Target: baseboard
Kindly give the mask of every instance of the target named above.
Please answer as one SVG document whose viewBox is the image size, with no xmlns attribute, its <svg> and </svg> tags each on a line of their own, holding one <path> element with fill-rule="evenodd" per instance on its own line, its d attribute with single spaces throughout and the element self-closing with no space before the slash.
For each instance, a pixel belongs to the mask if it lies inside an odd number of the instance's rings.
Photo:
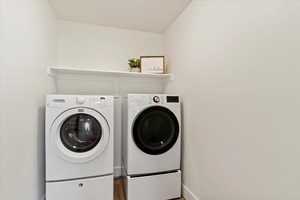
<svg viewBox="0 0 300 200">
<path fill-rule="evenodd" d="M 201 199 L 197 197 L 187 186 L 183 184 L 183 197 L 187 200 L 199 200 Z"/>
</svg>

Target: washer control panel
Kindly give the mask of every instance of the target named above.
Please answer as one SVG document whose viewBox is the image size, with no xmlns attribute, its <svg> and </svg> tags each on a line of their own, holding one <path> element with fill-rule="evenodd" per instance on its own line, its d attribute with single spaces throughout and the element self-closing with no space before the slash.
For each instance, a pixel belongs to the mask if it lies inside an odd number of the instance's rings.
<svg viewBox="0 0 300 200">
<path fill-rule="evenodd" d="M 72 107 L 76 106 L 81 107 L 91 107 L 96 106 L 96 107 L 100 106 L 102 107 L 107 105 L 108 106 L 112 105 L 114 100 L 112 96 L 97 96 L 79 95 L 48 95 L 47 98 L 47 107 L 52 107 L 61 108 L 70 106 Z"/>
</svg>

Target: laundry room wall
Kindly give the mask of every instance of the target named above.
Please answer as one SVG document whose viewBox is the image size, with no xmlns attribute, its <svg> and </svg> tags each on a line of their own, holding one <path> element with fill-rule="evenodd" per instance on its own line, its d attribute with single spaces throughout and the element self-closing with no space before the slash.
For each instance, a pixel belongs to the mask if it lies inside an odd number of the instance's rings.
<svg viewBox="0 0 300 200">
<path fill-rule="evenodd" d="M 88 24 L 78 23 L 67 21 L 58 21 L 58 25 L 59 29 L 58 34 L 58 65 L 75 67 L 96 68 L 106 70 L 119 70 L 128 71 L 128 59 L 134 57 L 139 57 L 143 55 L 163 55 L 163 38 L 162 34 L 151 33 L 131 30 L 108 27 Z"/>
<path fill-rule="evenodd" d="M 175 80 L 168 85 L 167 92 L 178 93 L 183 96 L 183 137 L 184 141 L 183 156 L 183 167 L 184 191 L 189 200 L 264 200 L 268 199 L 277 200 L 291 200 L 300 199 L 300 163 L 299 106 L 300 62 L 299 58 L 300 46 L 300 2 L 293 0 L 253 0 L 249 1 L 233 0 L 214 0 L 202 1 L 194 0 L 174 23 L 167 30 L 165 34 L 165 42 L 170 70 L 174 74 Z"/>
<path fill-rule="evenodd" d="M 58 28 L 57 65 L 63 67 L 74 67 L 92 69 L 111 70 L 128 71 L 128 59 L 133 57 L 138 58 L 143 55 L 164 55 L 163 40 L 163 35 L 161 34 L 123 29 L 60 20 L 57 20 Z M 129 92 L 140 92 L 145 93 L 153 91 L 162 90 L 162 84 L 158 81 L 134 78 L 134 80 L 130 79 L 123 79 L 118 83 L 120 87 L 116 86 L 115 78 L 107 76 L 77 76 L 73 74 L 67 77 L 57 79 L 57 92 L 67 94 L 87 94 L 118 95 L 124 95 Z M 116 117 L 115 126 L 115 156 L 114 154 L 115 174 L 117 177 L 121 175 L 121 139 L 122 135 L 121 126 L 121 104 L 122 102 L 120 98 L 115 98 Z"/>
<path fill-rule="evenodd" d="M 3 0 L 0 0 L 0 44 L 4 44 L 4 39 L 3 22 L 4 22 L 3 15 Z M 0 70 L 0 107 L 1 111 L 3 109 L 4 105 L 3 106 L 4 101 L 2 97 L 4 96 L 4 91 L 3 82 L 4 76 L 2 70 Z M 2 150 L 3 142 L 2 144 L 3 139 L 2 139 L 3 137 L 1 133 L 0 136 L 0 157 L 1 159 L 4 155 Z M 0 112 L 0 129 L 2 129 L 4 120 L 4 116 L 3 112 Z M 0 53 L 0 66 L 4 66 L 4 54 L 2 53 Z M 4 163 L 3 163 L 0 158 L 0 171 L 3 172 L 4 168 Z M 5 45 L 0 45 L 0 52 L 3 52 L 4 48 L 2 47 Z M 3 182 L 1 178 L 0 179 L 0 188 L 3 184 Z M 0 191 L 1 192 L 2 192 L 1 188 Z"/>
<path fill-rule="evenodd" d="M 45 98 L 45 94 L 54 89 L 52 80 L 47 77 L 46 67 L 55 63 L 56 49 L 56 20 L 47 0 L 1 0 L 1 10 L 0 14 L 1 20 L 1 47 L 4 51 L 1 51 L 1 114 L 1 143 L 0 150 L 1 152 L 0 199 L 7 200 L 42 200 L 44 196 L 44 114 L 43 110 Z"/>
</svg>

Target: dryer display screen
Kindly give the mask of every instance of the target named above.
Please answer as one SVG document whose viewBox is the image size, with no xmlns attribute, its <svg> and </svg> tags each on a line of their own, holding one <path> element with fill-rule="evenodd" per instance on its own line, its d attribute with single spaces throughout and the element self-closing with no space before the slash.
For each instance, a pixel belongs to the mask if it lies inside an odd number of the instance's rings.
<svg viewBox="0 0 300 200">
<path fill-rule="evenodd" d="M 179 97 L 177 96 L 167 96 L 167 102 L 170 103 L 178 103 L 179 101 Z"/>
<path fill-rule="evenodd" d="M 176 142 L 178 138 L 179 134 L 179 124 L 177 119 L 175 115 L 168 109 L 164 107 L 158 106 L 155 106 L 148 108 L 139 114 L 134 123 L 133 128 L 133 137 L 136 144 L 142 151 L 148 154 L 155 155 L 161 154 L 166 152 L 171 149 Z"/>
</svg>

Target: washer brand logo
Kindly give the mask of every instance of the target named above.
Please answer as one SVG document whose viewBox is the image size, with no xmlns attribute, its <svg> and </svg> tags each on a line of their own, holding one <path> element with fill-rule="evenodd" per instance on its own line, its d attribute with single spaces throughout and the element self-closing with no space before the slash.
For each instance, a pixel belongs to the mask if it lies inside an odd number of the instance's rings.
<svg viewBox="0 0 300 200">
<path fill-rule="evenodd" d="M 54 99 L 53 102 L 58 103 L 65 103 L 65 99 Z"/>
<path fill-rule="evenodd" d="M 78 109 L 78 112 L 85 112 L 85 110 L 83 109 Z"/>
</svg>

